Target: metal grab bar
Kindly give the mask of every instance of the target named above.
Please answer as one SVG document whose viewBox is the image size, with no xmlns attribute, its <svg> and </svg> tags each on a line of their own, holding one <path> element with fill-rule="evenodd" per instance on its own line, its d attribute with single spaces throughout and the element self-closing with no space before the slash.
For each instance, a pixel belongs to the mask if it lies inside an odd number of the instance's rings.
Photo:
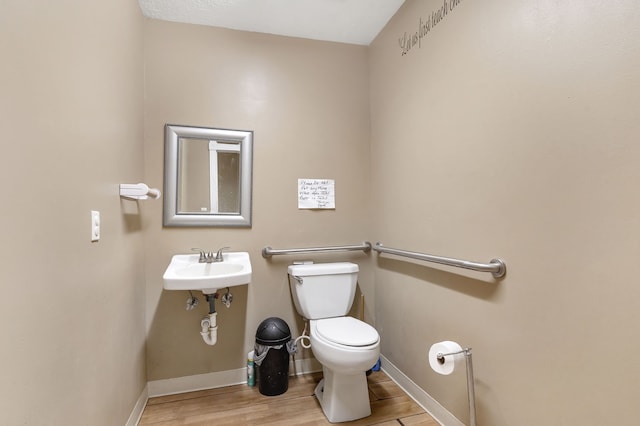
<svg viewBox="0 0 640 426">
<path fill-rule="evenodd" d="M 451 266 L 478 271 L 483 272 L 490 272 L 496 278 L 502 278 L 506 273 L 506 265 L 502 259 L 497 258 L 493 259 L 487 264 L 480 263 L 426 254 L 385 247 L 379 241 L 371 248 L 379 253 L 386 253 L 399 256 L 407 257 L 419 260 Z"/>
<path fill-rule="evenodd" d="M 316 252 L 346 251 L 360 251 L 369 252 L 371 249 L 371 242 L 366 241 L 358 245 L 333 246 L 323 247 L 302 248 L 284 249 L 274 249 L 268 246 L 262 249 L 262 255 L 265 259 L 275 255 L 302 254 Z"/>
</svg>

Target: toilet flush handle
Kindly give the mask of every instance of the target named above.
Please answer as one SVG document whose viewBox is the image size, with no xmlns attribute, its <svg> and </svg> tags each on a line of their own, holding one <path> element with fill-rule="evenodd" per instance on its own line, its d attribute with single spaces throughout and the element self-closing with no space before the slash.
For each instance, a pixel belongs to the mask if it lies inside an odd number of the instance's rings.
<svg viewBox="0 0 640 426">
<path fill-rule="evenodd" d="M 292 276 L 298 283 L 299 284 L 303 284 L 303 278 L 299 276 L 292 275 Z"/>
</svg>

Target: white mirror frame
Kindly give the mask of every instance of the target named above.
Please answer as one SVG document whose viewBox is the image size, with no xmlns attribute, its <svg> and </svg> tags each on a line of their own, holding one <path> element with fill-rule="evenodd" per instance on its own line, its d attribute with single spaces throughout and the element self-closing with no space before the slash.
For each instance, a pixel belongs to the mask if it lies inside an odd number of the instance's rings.
<svg viewBox="0 0 640 426">
<path fill-rule="evenodd" d="M 163 226 L 206 227 L 251 227 L 252 197 L 252 167 L 253 131 L 248 131 L 198 127 L 166 124 L 165 129 L 165 159 Z M 193 213 L 180 213 L 178 207 L 179 145 L 180 138 L 237 141 L 240 145 L 240 214 L 216 213 L 199 214 Z"/>
</svg>

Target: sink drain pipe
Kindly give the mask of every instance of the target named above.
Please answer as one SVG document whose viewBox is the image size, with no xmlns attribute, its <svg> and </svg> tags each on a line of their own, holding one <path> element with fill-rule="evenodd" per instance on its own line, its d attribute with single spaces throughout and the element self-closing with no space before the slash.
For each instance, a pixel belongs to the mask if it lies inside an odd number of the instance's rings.
<svg viewBox="0 0 640 426">
<path fill-rule="evenodd" d="M 209 345 L 215 345 L 217 341 L 217 313 L 215 309 L 215 300 L 217 297 L 217 293 L 215 294 L 207 294 L 206 297 L 209 304 L 209 314 L 201 320 L 201 335 L 205 343 Z"/>
</svg>

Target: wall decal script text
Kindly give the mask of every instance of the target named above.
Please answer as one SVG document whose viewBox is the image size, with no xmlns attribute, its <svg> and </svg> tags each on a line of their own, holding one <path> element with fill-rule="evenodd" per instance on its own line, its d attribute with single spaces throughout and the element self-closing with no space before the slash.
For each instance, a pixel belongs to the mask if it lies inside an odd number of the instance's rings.
<svg viewBox="0 0 640 426">
<path fill-rule="evenodd" d="M 425 18 L 421 16 L 419 20 L 418 30 L 412 33 L 405 32 L 398 40 L 403 57 L 415 46 L 421 47 L 422 39 L 428 35 L 436 26 L 442 22 L 447 15 L 455 9 L 463 0 L 443 0 L 442 6 L 434 10 Z"/>
</svg>

